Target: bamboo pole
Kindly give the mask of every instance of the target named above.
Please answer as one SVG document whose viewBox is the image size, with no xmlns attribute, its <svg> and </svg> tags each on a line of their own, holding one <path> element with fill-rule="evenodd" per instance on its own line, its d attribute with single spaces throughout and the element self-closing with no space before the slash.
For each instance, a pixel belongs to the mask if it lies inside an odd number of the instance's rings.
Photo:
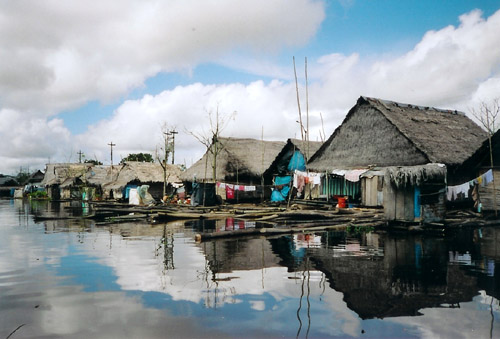
<svg viewBox="0 0 500 339">
<path fill-rule="evenodd" d="M 295 59 L 293 56 L 294 73 L 295 77 L 296 91 L 297 100 L 299 116 L 299 120 L 301 135 L 301 140 L 304 141 L 304 132 L 303 127 L 301 110 L 300 103 L 298 87 L 298 83 L 296 69 L 295 63 Z"/>
<path fill-rule="evenodd" d="M 307 62 L 307 56 L 305 59 L 305 71 L 306 91 L 306 140 L 307 144 L 306 159 L 305 158 L 306 164 L 310 156 L 310 147 L 309 140 L 310 142 L 309 127 L 309 111 L 308 90 L 308 83 Z"/>
</svg>

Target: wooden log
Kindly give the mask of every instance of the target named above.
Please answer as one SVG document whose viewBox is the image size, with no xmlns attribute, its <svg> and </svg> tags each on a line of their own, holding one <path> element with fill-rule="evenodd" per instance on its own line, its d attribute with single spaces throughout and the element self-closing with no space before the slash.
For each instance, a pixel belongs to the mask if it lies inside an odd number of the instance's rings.
<svg viewBox="0 0 500 339">
<path fill-rule="evenodd" d="M 274 219 L 278 217 L 280 215 L 276 214 L 272 214 L 272 215 L 265 216 L 260 218 L 254 219 L 254 221 L 266 221 Z"/>
<path fill-rule="evenodd" d="M 266 236 L 268 235 L 287 234 L 304 233 L 322 231 L 335 229 L 336 230 L 345 230 L 350 224 L 342 224 L 340 225 L 328 225 L 311 227 L 289 228 L 253 228 L 240 230 L 206 233 L 199 233 L 195 235 L 195 240 L 200 241 L 221 238 L 240 236 L 249 236 L 262 235 Z"/>
</svg>

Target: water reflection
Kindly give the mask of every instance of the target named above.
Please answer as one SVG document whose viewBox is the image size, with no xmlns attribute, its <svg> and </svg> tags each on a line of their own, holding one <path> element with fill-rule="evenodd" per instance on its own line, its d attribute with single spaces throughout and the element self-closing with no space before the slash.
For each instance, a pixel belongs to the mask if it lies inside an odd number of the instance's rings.
<svg viewBox="0 0 500 339">
<path fill-rule="evenodd" d="M 396 235 L 385 233 L 324 232 L 284 236 L 220 239 L 199 243 L 194 242 L 194 234 L 202 230 L 224 231 L 229 227 L 256 227 L 237 221 L 174 222 L 162 224 L 128 223 L 97 225 L 91 220 L 45 220 L 35 224 L 30 213 L 74 213 L 75 208 L 50 203 L 30 205 L 15 201 L 0 201 L 0 336 L 5 337 L 19 325 L 26 324 L 15 334 L 20 336 L 109 337 L 163 337 L 168 333 L 174 336 L 246 336 L 324 337 L 329 336 L 409 337 L 436 336 L 447 337 L 466 336 L 494 337 L 499 335 L 498 272 L 499 253 L 497 247 L 500 230 L 489 228 L 461 230 L 450 236 Z"/>
</svg>

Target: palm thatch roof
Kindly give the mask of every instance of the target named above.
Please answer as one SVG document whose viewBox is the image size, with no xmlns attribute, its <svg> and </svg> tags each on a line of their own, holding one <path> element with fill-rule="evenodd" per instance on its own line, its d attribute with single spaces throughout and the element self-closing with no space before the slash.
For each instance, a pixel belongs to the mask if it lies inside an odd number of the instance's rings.
<svg viewBox="0 0 500 339">
<path fill-rule="evenodd" d="M 289 138 L 286 143 L 282 149 L 265 172 L 264 175 L 265 177 L 281 172 L 280 167 L 287 167 L 290 160 L 292 156 L 295 151 L 299 151 L 306 157 L 308 151 L 310 156 L 316 153 L 323 143 L 322 142 L 310 141 L 309 142 L 298 139 Z"/>
<path fill-rule="evenodd" d="M 447 172 L 446 166 L 443 164 L 438 164 L 434 163 L 419 166 L 389 167 L 385 168 L 385 173 L 384 178 L 385 182 L 390 183 L 399 188 L 401 187 L 422 186 L 422 184 L 429 182 L 444 182 Z"/>
<path fill-rule="evenodd" d="M 164 172 L 162 167 L 159 163 L 141 162 L 130 161 L 118 166 L 118 169 L 113 180 L 103 185 L 103 189 L 108 190 L 121 190 L 126 187 L 130 183 L 140 183 L 144 184 L 151 183 L 163 183 L 164 179 Z M 173 184 L 174 183 L 179 183 L 182 181 L 179 179 L 181 171 L 178 166 L 167 164 L 167 183 Z"/>
<path fill-rule="evenodd" d="M 303 141 L 303 140 L 291 138 L 287 140 L 287 146 L 289 143 L 293 145 L 295 149 L 300 151 L 304 154 L 309 153 L 308 156 L 309 158 L 317 152 L 319 148 L 323 145 L 323 142 L 315 141 Z"/>
<path fill-rule="evenodd" d="M 126 162 L 123 164 L 115 166 L 94 165 L 90 163 L 69 163 L 47 164 L 44 178 L 42 182 L 44 186 L 58 185 L 62 188 L 69 187 L 78 184 L 82 184 L 90 186 L 101 186 L 110 189 L 116 189 L 123 188 L 130 182 L 148 183 L 159 182 L 163 182 L 163 169 L 160 164 L 156 163 L 140 162 Z M 167 183 L 180 183 L 180 170 L 176 165 L 167 165 Z"/>
<path fill-rule="evenodd" d="M 90 167 L 85 174 L 85 181 L 87 185 L 92 186 L 101 186 L 109 183 L 116 179 L 118 174 L 121 167 L 119 166 L 95 165 Z"/>
<path fill-rule="evenodd" d="M 217 147 L 220 151 L 216 158 L 216 176 L 214 179 L 212 169 L 214 157 L 210 150 L 214 147 L 213 143 L 203 157 L 194 164 L 181 175 L 181 179 L 185 181 L 199 180 L 222 181 L 237 181 L 243 183 L 247 183 L 259 181 L 262 174 L 269 166 L 283 148 L 286 143 L 277 141 L 268 141 L 246 138 L 227 138 L 219 137 Z"/>
<path fill-rule="evenodd" d="M 16 178 L 12 176 L 4 175 L 0 175 L 0 186 L 18 186 L 19 184 Z"/>
<path fill-rule="evenodd" d="M 44 174 L 42 171 L 38 170 L 37 171 L 33 173 L 29 176 L 28 183 L 39 183 L 43 180 L 44 176 Z"/>
<path fill-rule="evenodd" d="M 46 186 L 57 185 L 68 185 L 72 182 L 76 180 L 84 177 L 89 168 L 91 168 L 93 165 L 89 163 L 52 163 L 46 165 L 45 175 L 40 185 Z"/>
<path fill-rule="evenodd" d="M 343 122 L 317 152 L 311 157 L 308 167 L 316 171 L 328 171 L 334 168 L 347 168 L 366 167 L 373 165 L 385 167 L 390 166 L 407 166 L 420 165 L 428 163 L 442 163 L 448 166 L 457 166 L 466 160 L 481 144 L 487 136 L 486 132 L 461 112 L 398 103 L 374 98 L 360 97 L 355 105 L 348 113 Z"/>
</svg>

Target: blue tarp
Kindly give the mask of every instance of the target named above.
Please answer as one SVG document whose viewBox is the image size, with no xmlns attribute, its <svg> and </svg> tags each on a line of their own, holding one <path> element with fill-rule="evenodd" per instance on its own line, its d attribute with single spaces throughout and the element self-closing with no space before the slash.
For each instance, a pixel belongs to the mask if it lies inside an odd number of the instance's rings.
<svg viewBox="0 0 500 339">
<path fill-rule="evenodd" d="M 274 181 L 275 183 L 275 185 L 288 185 L 290 182 L 292 177 L 290 176 L 281 176 L 283 177 L 277 176 Z"/>
<path fill-rule="evenodd" d="M 288 165 L 288 170 L 291 171 L 297 170 L 301 171 L 305 171 L 306 169 L 305 159 L 301 152 L 297 150 L 292 156 Z"/>
<path fill-rule="evenodd" d="M 271 202 L 276 202 L 285 201 L 290 189 L 291 176 L 285 176 L 281 177 L 277 176 L 275 179 L 275 186 L 282 185 L 284 186 L 280 189 L 277 187 L 274 189 L 271 195 Z"/>
</svg>

